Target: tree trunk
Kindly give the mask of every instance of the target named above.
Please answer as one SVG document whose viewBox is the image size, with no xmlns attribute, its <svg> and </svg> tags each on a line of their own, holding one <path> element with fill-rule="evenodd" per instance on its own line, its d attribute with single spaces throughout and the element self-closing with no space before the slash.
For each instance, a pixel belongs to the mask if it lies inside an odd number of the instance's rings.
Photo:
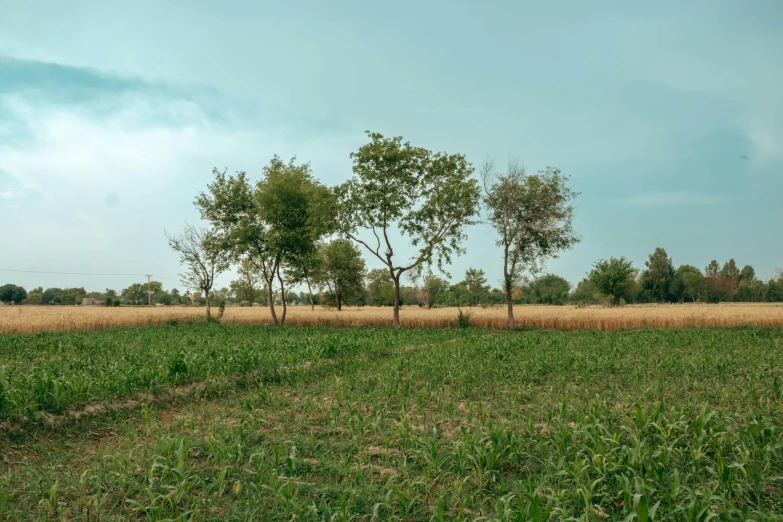
<svg viewBox="0 0 783 522">
<path fill-rule="evenodd" d="M 398 274 L 394 279 L 395 292 L 394 311 L 394 327 L 396 328 L 400 327 L 399 311 L 400 303 L 400 283 L 399 279 L 401 274 Z"/>
<path fill-rule="evenodd" d="M 282 317 L 281 315 L 280 326 L 284 325 L 287 313 L 287 308 L 285 292 L 284 285 L 280 272 L 279 263 L 277 269 L 277 274 L 280 285 L 281 291 L 281 300 L 283 308 Z"/>
<path fill-rule="evenodd" d="M 210 302 L 209 291 L 205 289 L 206 307 L 206 314 L 207 320 L 211 320 L 211 311 Z"/>
<path fill-rule="evenodd" d="M 279 324 L 274 305 L 274 301 L 273 286 L 272 284 L 274 280 L 273 277 L 267 280 L 267 287 L 268 303 L 274 326 Z"/>
<path fill-rule="evenodd" d="M 312 292 L 311 287 L 309 280 L 309 277 L 306 277 L 306 279 L 308 290 L 311 307 L 311 311 L 314 311 L 314 304 Z"/>
<path fill-rule="evenodd" d="M 508 317 L 508 328 L 512 330 L 515 328 L 514 316 L 513 311 L 513 301 L 511 289 L 509 285 L 506 292 L 507 307 Z"/>
<path fill-rule="evenodd" d="M 508 270 L 509 252 L 508 244 L 506 243 L 504 251 L 504 282 L 506 294 L 508 321 L 508 328 L 512 331 L 515 327 L 513 309 L 513 298 L 512 294 L 513 280 Z"/>
</svg>

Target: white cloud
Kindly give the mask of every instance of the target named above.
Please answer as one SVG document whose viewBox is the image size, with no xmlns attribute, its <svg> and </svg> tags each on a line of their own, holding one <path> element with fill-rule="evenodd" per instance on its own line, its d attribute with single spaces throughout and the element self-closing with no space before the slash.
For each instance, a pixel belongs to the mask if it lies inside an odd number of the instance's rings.
<svg viewBox="0 0 783 522">
<path fill-rule="evenodd" d="M 714 195 L 690 192 L 650 192 L 638 195 L 620 200 L 622 204 L 629 206 L 663 207 L 668 206 L 688 206 L 721 203 L 723 199 Z"/>
<path fill-rule="evenodd" d="M 2 192 L 0 192 L 0 199 L 19 199 L 23 198 L 27 195 L 24 191 L 14 190 L 9 189 Z"/>
</svg>

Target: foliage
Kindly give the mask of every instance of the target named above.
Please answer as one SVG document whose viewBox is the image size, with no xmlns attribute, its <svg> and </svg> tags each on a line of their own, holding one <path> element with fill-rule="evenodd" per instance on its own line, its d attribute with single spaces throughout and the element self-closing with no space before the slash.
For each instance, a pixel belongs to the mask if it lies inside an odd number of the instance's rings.
<svg viewBox="0 0 783 522">
<path fill-rule="evenodd" d="M 230 282 L 230 287 L 240 302 L 247 301 L 252 306 L 256 302 L 260 296 L 262 279 L 251 259 L 247 256 L 243 256 L 240 260 L 236 271 L 238 278 Z"/>
<path fill-rule="evenodd" d="M 0 378 L 11 401 L 59 412 L 96 398 L 129 396 L 146 389 L 155 392 L 134 408 L 93 413 L 70 421 L 58 416 L 0 434 L 4 459 L 0 460 L 0 520 L 185 520 L 476 520 L 574 520 L 779 520 L 783 450 L 778 435 L 783 427 L 780 329 L 691 329 L 664 331 L 533 331 L 485 336 L 475 330 L 295 329 L 182 325 L 97 332 L 6 337 L 0 347 Z M 197 391 L 172 397 L 166 390 L 200 380 Z"/>
<path fill-rule="evenodd" d="M 361 295 L 363 286 L 366 269 L 364 261 L 358 248 L 350 240 L 338 238 L 328 243 L 321 245 L 319 249 L 319 269 L 314 280 L 317 286 L 325 289 L 327 298 L 324 304 L 336 307 L 339 312 L 343 305 Z"/>
<path fill-rule="evenodd" d="M 461 243 L 465 238 L 465 228 L 474 222 L 479 198 L 478 184 L 471 176 L 473 168 L 461 154 L 435 153 L 403 142 L 401 137 L 389 138 L 367 131 L 370 142 L 351 155 L 353 162 L 353 177 L 337 189 L 338 205 L 338 221 L 341 232 L 364 247 L 388 268 L 395 289 L 394 324 L 399 327 L 400 281 L 402 274 L 423 264 L 436 264 L 441 271 L 444 263 L 449 263 L 452 255 L 462 253 Z M 401 262 L 396 259 L 392 241 L 394 235 L 407 240 L 416 249 L 412 260 Z M 362 234 L 372 234 L 373 239 L 365 241 Z"/>
<path fill-rule="evenodd" d="M 620 299 L 624 299 L 630 295 L 631 290 L 636 271 L 631 261 L 622 257 L 618 258 L 612 257 L 610 258 L 597 261 L 588 275 L 589 280 L 593 283 L 598 290 L 609 297 L 614 304 L 618 304 Z"/>
<path fill-rule="evenodd" d="M 490 290 L 489 284 L 488 286 L 485 271 L 478 269 L 470 268 L 466 270 L 465 278 L 462 282 L 465 286 L 471 297 L 470 304 L 472 306 L 486 301 L 486 298 Z"/>
<path fill-rule="evenodd" d="M 556 258 L 561 251 L 569 249 L 580 240 L 573 230 L 573 201 L 578 195 L 567 186 L 568 177 L 561 174 L 560 170 L 549 167 L 533 175 L 527 175 L 525 169 L 515 159 L 510 159 L 506 170 L 503 174 L 497 170 L 493 159 L 484 164 L 481 174 L 484 190 L 484 203 L 488 214 L 487 219 L 499 237 L 497 243 L 503 250 L 503 277 L 508 313 L 509 328 L 514 329 L 513 300 L 513 288 L 525 272 L 535 273 L 548 258 Z"/>
<path fill-rule="evenodd" d="M 662 303 L 666 302 L 669 296 L 671 287 L 675 279 L 675 270 L 671 259 L 663 248 L 658 247 L 645 263 L 646 269 L 641 276 L 641 284 L 643 289 L 649 292 L 652 297 Z"/>
<path fill-rule="evenodd" d="M 465 311 L 464 312 L 462 308 L 458 308 L 457 324 L 459 328 L 463 329 L 472 328 L 472 311 Z"/>
<path fill-rule="evenodd" d="M 159 303 L 162 297 L 165 301 L 165 292 L 162 283 L 158 281 L 152 281 L 148 284 L 147 282 L 139 283 L 135 283 L 122 290 L 121 295 L 122 299 L 127 303 L 135 305 L 147 305 L 149 303 Z"/>
<path fill-rule="evenodd" d="M 561 277 L 554 274 L 547 274 L 536 279 L 528 285 L 527 292 L 530 297 L 529 302 L 536 304 L 563 305 L 568 302 L 571 285 L 568 281 Z"/>
<path fill-rule="evenodd" d="M 317 240 L 332 230 L 334 206 L 331 192 L 314 179 L 309 163 L 297 165 L 294 158 L 287 163 L 275 155 L 264 168 L 261 180 L 252 186 L 244 171 L 230 177 L 214 168 L 214 181 L 208 185 L 208 190 L 197 197 L 195 203 L 203 218 L 211 223 L 222 248 L 236 261 L 243 256 L 253 264 L 266 283 L 269 308 L 275 324 L 284 324 L 286 315 L 285 285 L 282 272 L 286 266 L 302 269 L 302 263 L 315 251 Z M 274 305 L 275 277 L 279 286 L 284 310 L 279 320 Z"/>
<path fill-rule="evenodd" d="M 211 318 L 211 310 L 210 295 L 216 276 L 228 269 L 229 265 L 229 256 L 215 235 L 203 228 L 185 225 L 183 233 L 179 235 L 167 235 L 169 246 L 180 255 L 180 263 L 185 265 L 186 271 L 180 275 L 181 281 L 186 288 L 203 291 L 206 303 L 206 315 L 207 319 Z"/>
<path fill-rule="evenodd" d="M 0 287 L 0 302 L 19 304 L 26 299 L 28 294 L 24 288 L 13 284 L 7 284 Z"/>
<path fill-rule="evenodd" d="M 676 272 L 676 280 L 675 284 L 676 290 L 675 294 L 678 299 L 683 302 L 687 300 L 694 302 L 700 300 L 704 292 L 704 288 L 705 284 L 704 277 L 701 272 L 697 267 L 690 265 L 681 265 Z"/>
</svg>

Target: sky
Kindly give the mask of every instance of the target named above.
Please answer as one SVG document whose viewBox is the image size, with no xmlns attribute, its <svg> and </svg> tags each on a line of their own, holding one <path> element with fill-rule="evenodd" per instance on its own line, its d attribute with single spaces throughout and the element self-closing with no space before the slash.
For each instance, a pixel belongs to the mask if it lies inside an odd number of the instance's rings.
<svg viewBox="0 0 783 522">
<path fill-rule="evenodd" d="M 250 2 L 148 1 L 125 2 L 0 0 L 0 269 L 101 274 L 152 274 L 167 287 L 179 286 L 180 267 L 163 234 L 200 220 L 192 200 L 211 181 L 213 167 L 246 172 L 255 180 L 273 154 L 310 162 L 315 175 L 326 185 L 340 184 L 351 177 L 350 153 L 366 142 L 365 129 L 400 137 L 432 150 L 464 154 L 477 167 L 488 157 L 517 157 L 531 173 L 550 165 L 566 173 L 578 195 L 574 224 L 582 242 L 545 268 L 577 284 L 597 259 L 624 255 L 641 267 L 655 247 L 664 247 L 677 265 L 687 263 L 702 268 L 713 259 L 753 265 L 759 277 L 770 277 L 783 262 L 783 3 L 776 0 L 663 2 L 333 1 Z M 465 252 L 447 270 L 458 281 L 469 266 L 484 269 L 491 285 L 499 286 L 503 258 L 490 228 L 480 224 L 469 229 Z M 4 271 L 0 279 L 26 287 L 83 286 L 89 290 L 120 289 L 146 277 L 42 274 Z M 227 286 L 233 275 L 224 274 L 217 285 Z M 367 255 L 369 268 L 381 266 Z"/>
</svg>

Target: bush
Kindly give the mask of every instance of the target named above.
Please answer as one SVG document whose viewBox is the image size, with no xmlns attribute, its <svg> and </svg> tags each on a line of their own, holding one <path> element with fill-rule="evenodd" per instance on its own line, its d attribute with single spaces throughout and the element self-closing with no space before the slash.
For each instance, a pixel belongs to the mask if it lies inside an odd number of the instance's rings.
<svg viewBox="0 0 783 522">
<path fill-rule="evenodd" d="M 472 323 L 471 316 L 472 318 L 472 313 L 468 311 L 464 312 L 460 307 L 458 310 L 458 316 L 457 323 L 459 328 L 467 329 L 472 327 Z"/>
</svg>

